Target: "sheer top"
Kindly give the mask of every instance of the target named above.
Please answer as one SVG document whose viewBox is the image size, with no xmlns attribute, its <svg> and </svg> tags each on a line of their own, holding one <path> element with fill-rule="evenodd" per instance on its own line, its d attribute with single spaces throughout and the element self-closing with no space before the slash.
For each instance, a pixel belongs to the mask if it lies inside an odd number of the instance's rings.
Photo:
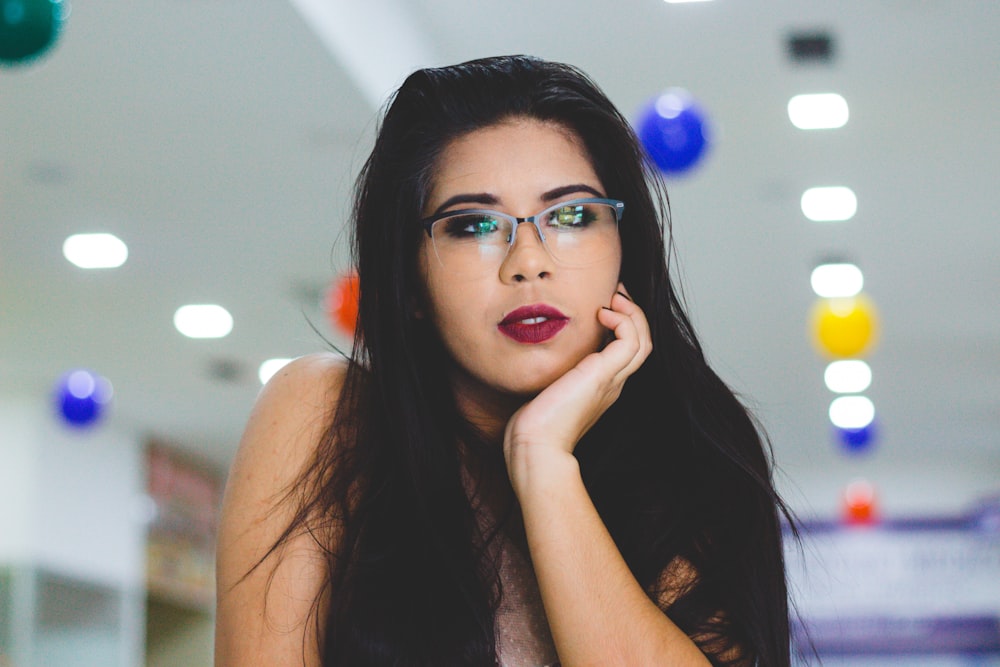
<svg viewBox="0 0 1000 667">
<path fill-rule="evenodd" d="M 508 539 L 501 537 L 499 567 L 502 586 L 502 598 L 496 615 L 495 628 L 498 656 L 501 667 L 558 667 L 558 658 L 543 606 L 535 574 L 528 554 L 522 552 L 521 548 Z"/>
</svg>

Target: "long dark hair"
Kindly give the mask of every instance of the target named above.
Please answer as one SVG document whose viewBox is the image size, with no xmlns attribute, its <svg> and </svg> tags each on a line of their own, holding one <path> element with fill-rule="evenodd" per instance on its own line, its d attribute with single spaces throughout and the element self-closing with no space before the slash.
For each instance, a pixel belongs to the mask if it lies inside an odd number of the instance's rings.
<svg viewBox="0 0 1000 667">
<path fill-rule="evenodd" d="M 514 55 L 413 72 L 389 102 L 373 150 L 357 181 L 352 248 L 360 278 L 359 316 L 353 355 L 331 425 L 293 491 L 299 510 L 281 541 L 306 529 L 327 553 L 329 581 L 314 614 L 325 666 L 495 665 L 494 616 L 502 590 L 488 546 L 497 529 L 484 531 L 463 484 L 459 444 L 487 460 L 500 456 L 498 444 L 485 442 L 458 412 L 445 372 L 449 361 L 437 334 L 424 318 L 414 317 L 422 298 L 416 257 L 423 230 L 418 222 L 441 151 L 454 137 L 516 117 L 558 123 L 581 138 L 608 196 L 627 202 L 620 230 L 623 253 L 621 278 L 650 321 L 653 344 L 652 356 L 627 382 L 620 397 L 575 449 L 588 491 L 635 578 L 715 664 L 789 665 L 789 626 L 779 512 L 787 512 L 773 489 L 769 452 L 747 410 L 708 365 L 669 276 L 665 238 L 669 218 L 666 197 L 626 119 L 587 76 L 571 66 Z M 684 563 L 691 582 L 669 595 L 664 572 L 669 564 Z"/>
</svg>

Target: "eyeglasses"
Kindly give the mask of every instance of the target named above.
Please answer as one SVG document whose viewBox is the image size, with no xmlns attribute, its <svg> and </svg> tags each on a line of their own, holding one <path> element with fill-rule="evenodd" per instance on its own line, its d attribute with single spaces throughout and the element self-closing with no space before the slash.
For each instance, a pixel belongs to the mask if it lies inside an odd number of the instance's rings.
<svg viewBox="0 0 1000 667">
<path fill-rule="evenodd" d="M 478 272 L 501 265 L 513 244 L 520 224 L 530 222 L 537 230 L 539 237 L 550 254 L 558 263 L 572 267 L 582 267 L 599 262 L 613 255 L 618 249 L 618 227 L 625 205 L 619 200 L 595 198 L 581 198 L 558 203 L 532 216 L 521 218 L 488 209 L 469 209 L 448 211 L 425 218 L 422 222 L 441 265 L 450 270 Z"/>
</svg>

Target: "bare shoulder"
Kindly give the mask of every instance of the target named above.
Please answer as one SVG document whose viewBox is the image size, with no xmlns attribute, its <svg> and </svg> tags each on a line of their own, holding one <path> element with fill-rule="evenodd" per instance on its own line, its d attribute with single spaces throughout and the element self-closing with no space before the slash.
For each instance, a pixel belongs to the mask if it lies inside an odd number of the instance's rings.
<svg viewBox="0 0 1000 667">
<path fill-rule="evenodd" d="M 340 357 L 327 354 L 314 354 L 294 360 L 273 376 L 257 398 L 227 479 L 217 546 L 217 596 L 216 665 L 292 664 L 314 664 L 317 659 L 312 620 L 316 620 L 314 604 L 324 585 L 326 572 L 322 549 L 308 533 L 293 535 L 277 552 L 268 552 L 287 528 L 297 507 L 283 499 L 313 456 L 332 416 L 348 366 Z"/>
<path fill-rule="evenodd" d="M 254 406 L 234 461 L 232 473 L 251 476 L 241 481 L 265 488 L 287 475 L 291 467 L 303 464 L 313 453 L 317 442 L 327 425 L 337 401 L 347 366 L 341 358 L 330 354 L 314 354 L 293 360 L 276 373 L 262 390 Z"/>
<path fill-rule="evenodd" d="M 346 371 L 346 362 L 330 354 L 316 354 L 296 359 L 277 372 L 262 390 L 251 413 L 227 480 L 225 509 L 229 525 L 247 523 L 246 519 L 261 520 L 265 510 L 273 510 L 275 501 L 298 476 L 311 457 L 332 416 Z M 254 517 L 244 517 L 247 512 Z"/>
</svg>

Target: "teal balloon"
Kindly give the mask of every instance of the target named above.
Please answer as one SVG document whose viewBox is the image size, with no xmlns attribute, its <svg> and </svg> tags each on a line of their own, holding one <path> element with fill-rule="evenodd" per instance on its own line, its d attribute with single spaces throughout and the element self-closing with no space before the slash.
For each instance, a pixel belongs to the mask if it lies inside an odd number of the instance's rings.
<svg viewBox="0 0 1000 667">
<path fill-rule="evenodd" d="M 22 64 L 37 58 L 49 49 L 55 42 L 61 29 L 65 10 L 62 0 L 0 0 L 0 65 Z"/>
</svg>

